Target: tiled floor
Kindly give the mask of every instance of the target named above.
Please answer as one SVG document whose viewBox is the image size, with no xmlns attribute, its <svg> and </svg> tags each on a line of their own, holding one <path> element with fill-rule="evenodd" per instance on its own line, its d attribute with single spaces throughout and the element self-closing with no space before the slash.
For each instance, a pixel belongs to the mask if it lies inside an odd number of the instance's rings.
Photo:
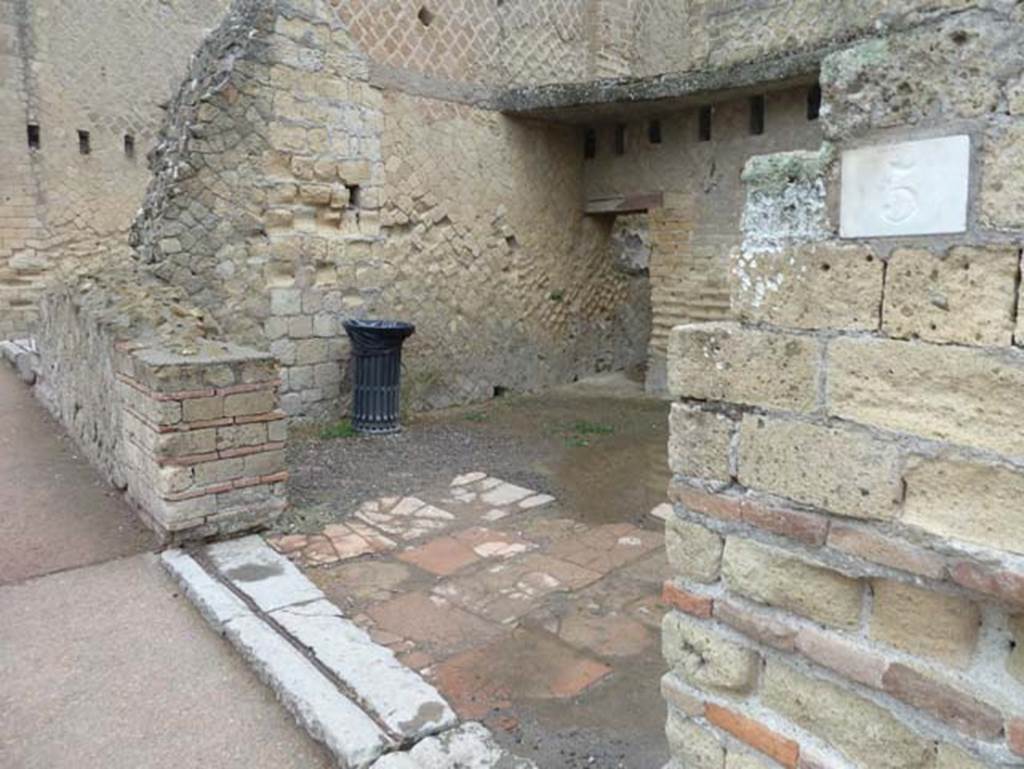
<svg viewBox="0 0 1024 769">
<path fill-rule="evenodd" d="M 354 620 L 440 688 L 463 718 L 482 720 L 493 728 L 515 733 L 522 713 L 540 701 L 572 701 L 595 687 L 657 687 L 656 675 L 640 682 L 634 671 L 659 667 L 658 630 L 663 610 L 658 597 L 665 574 L 663 536 L 654 518 L 650 529 L 629 523 L 585 524 L 570 515 L 551 497 L 476 472 L 457 476 L 449 487 L 422 491 L 418 496 L 381 498 L 363 503 L 345 523 L 328 525 L 321 534 L 272 536 L 270 544 L 290 557 Z"/>
</svg>

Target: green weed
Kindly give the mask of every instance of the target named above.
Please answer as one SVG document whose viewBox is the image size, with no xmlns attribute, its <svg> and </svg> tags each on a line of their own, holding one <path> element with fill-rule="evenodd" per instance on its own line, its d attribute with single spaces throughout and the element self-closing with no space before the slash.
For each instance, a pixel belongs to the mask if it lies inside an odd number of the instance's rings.
<svg viewBox="0 0 1024 769">
<path fill-rule="evenodd" d="M 358 435 L 357 431 L 353 428 L 349 419 L 344 419 L 332 425 L 326 426 L 321 429 L 319 433 L 319 437 L 324 440 L 331 440 L 341 438 L 352 438 Z"/>
</svg>

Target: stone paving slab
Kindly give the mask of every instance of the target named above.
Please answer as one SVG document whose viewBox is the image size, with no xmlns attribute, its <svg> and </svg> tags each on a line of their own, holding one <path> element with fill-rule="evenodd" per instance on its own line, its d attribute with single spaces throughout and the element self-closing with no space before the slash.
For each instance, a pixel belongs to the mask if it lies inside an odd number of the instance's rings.
<svg viewBox="0 0 1024 769">
<path fill-rule="evenodd" d="M 217 570 L 238 589 L 250 597 L 261 610 L 269 612 L 289 605 L 325 599 L 323 593 L 304 576 L 293 564 L 270 549 L 261 537 L 255 535 L 210 545 L 204 552 Z"/>
<path fill-rule="evenodd" d="M 394 743 L 375 722 L 354 703 L 345 696 L 286 640 L 257 617 L 251 615 L 234 619 L 225 626 L 226 635 L 263 680 L 274 690 L 278 698 L 312 736 L 323 742 L 343 767 L 354 769 L 368 766 Z"/>
<path fill-rule="evenodd" d="M 367 633 L 342 616 L 338 608 L 326 600 L 280 609 L 270 614 L 290 635 L 305 646 L 377 715 L 393 733 L 405 739 L 418 739 L 454 726 L 457 720 L 454 712 L 437 691 L 414 672 L 400 663 L 389 649 L 373 642 Z"/>
<path fill-rule="evenodd" d="M 302 726 L 317 740 L 323 742 L 342 767 L 365 767 L 395 743 L 371 718 L 349 699 L 300 652 L 247 606 L 227 587 L 211 575 L 191 556 L 179 550 L 171 550 L 162 555 L 163 564 L 179 582 L 184 592 L 216 629 L 224 634 Z M 251 541 L 232 549 L 221 546 L 229 543 L 211 546 L 225 552 L 244 552 L 251 556 L 247 563 L 259 563 L 268 573 L 268 579 L 277 579 L 280 572 L 272 568 L 276 563 L 257 550 Z M 299 595 L 309 594 L 300 583 Z M 270 551 L 276 560 L 286 560 Z"/>
</svg>

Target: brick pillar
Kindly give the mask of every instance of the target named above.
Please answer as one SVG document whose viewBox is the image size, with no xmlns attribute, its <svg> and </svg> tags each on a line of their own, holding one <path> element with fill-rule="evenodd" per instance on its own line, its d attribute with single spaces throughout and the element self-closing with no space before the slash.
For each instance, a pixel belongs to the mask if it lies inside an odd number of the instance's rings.
<svg viewBox="0 0 1024 769">
<path fill-rule="evenodd" d="M 124 405 L 123 434 L 126 459 L 127 493 L 155 529 L 170 539 L 199 538 L 262 526 L 272 520 L 286 505 L 284 448 L 287 432 L 286 416 L 278 407 L 277 365 L 273 356 L 228 344 L 203 343 L 198 354 L 183 356 L 152 348 L 123 350 L 118 362 L 118 391 Z"/>
</svg>

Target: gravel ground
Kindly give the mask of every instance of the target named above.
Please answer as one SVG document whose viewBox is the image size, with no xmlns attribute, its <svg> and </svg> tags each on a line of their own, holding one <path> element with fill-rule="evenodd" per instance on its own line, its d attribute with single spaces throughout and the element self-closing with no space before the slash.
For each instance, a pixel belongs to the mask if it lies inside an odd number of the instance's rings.
<svg viewBox="0 0 1024 769">
<path fill-rule="evenodd" d="M 644 396 L 638 386 L 625 380 L 605 378 L 535 395 L 505 397 L 483 404 L 416 417 L 408 422 L 401 434 L 382 436 L 320 439 L 316 427 L 304 428 L 288 444 L 290 510 L 280 525 L 287 531 L 312 531 L 350 514 L 361 501 L 384 495 L 411 494 L 447 485 L 456 474 L 478 470 L 509 481 L 558 496 L 566 508 L 591 521 L 643 521 L 647 510 L 665 500 L 668 403 Z"/>
</svg>

